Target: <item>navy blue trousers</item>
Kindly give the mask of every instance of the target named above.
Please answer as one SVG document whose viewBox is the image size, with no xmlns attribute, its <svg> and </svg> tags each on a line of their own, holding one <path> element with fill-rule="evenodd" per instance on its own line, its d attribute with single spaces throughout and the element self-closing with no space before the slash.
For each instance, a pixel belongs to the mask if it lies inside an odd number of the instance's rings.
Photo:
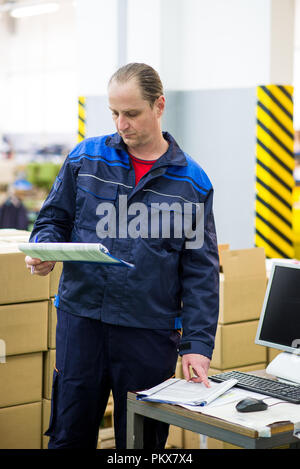
<svg viewBox="0 0 300 469">
<path fill-rule="evenodd" d="M 171 377 L 175 372 L 180 334 L 175 330 L 153 330 L 110 325 L 99 321 L 70 314 L 58 309 L 57 314 L 56 345 L 56 365 L 53 375 L 51 414 L 49 428 L 45 434 L 50 437 L 48 449 L 65 448 L 85 448 L 96 449 L 99 427 L 105 411 L 110 392 L 112 391 L 114 402 L 114 420 L 116 449 L 126 449 L 126 400 L 128 391 L 136 391 L 150 388 Z M 164 448 L 168 433 L 168 425 L 145 417 L 144 434 L 144 447 L 148 449 L 160 449 Z"/>
</svg>

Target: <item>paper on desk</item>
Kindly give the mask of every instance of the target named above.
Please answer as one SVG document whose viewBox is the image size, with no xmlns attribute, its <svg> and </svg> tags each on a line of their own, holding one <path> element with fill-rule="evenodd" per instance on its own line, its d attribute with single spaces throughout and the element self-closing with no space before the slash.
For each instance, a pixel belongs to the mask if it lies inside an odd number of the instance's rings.
<svg viewBox="0 0 300 469">
<path fill-rule="evenodd" d="M 158 402 L 174 404 L 189 404 L 192 408 L 200 406 L 207 405 L 237 383 L 237 379 L 228 380 L 221 383 L 210 381 L 210 387 L 208 388 L 202 383 L 197 383 L 183 379 L 175 378 L 171 378 L 150 389 L 143 391 L 137 392 L 137 399 L 150 401 L 153 402 Z"/>
<path fill-rule="evenodd" d="M 211 408 L 221 406 L 228 403 L 235 402 L 235 403 L 249 396 L 249 392 L 245 390 L 235 387 L 229 390 L 213 402 L 209 404 L 210 409 Z M 257 393 L 251 392 L 251 397 L 259 399 L 263 399 L 267 396 Z"/>
<path fill-rule="evenodd" d="M 106 247 L 99 243 L 39 243 L 20 243 L 18 246 L 19 250 L 25 253 L 31 257 L 40 259 L 43 261 L 70 261 L 93 262 L 103 263 L 107 264 L 124 265 L 130 267 L 134 267 L 133 265 L 123 260 L 116 258 L 110 254 Z"/>
<path fill-rule="evenodd" d="M 289 421 L 297 425 L 300 420 L 300 405 L 279 400 L 271 397 L 234 388 L 231 392 L 238 398 L 223 405 L 212 405 L 201 408 L 201 413 L 228 421 L 229 422 L 244 426 L 258 431 L 260 437 L 271 437 L 271 430 L 268 425 L 284 421 Z M 257 397 L 264 400 L 269 406 L 267 410 L 258 412 L 240 413 L 235 408 L 238 401 L 246 397 Z"/>
<path fill-rule="evenodd" d="M 210 409 L 228 404 L 234 402 L 235 404 L 239 401 L 247 397 L 251 394 L 251 397 L 259 399 L 263 399 L 266 396 L 252 392 L 250 393 L 239 388 L 233 387 L 220 396 L 212 402 L 207 404 L 206 408 Z M 187 404 L 178 404 L 183 407 L 196 412 L 203 413 L 203 407 L 194 407 Z"/>
</svg>

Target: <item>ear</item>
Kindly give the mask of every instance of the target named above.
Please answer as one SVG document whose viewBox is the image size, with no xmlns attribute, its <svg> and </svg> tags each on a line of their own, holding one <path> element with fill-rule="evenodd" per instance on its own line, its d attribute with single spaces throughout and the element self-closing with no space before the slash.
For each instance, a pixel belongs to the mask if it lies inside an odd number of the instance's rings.
<svg viewBox="0 0 300 469">
<path fill-rule="evenodd" d="M 162 94 L 156 101 L 157 116 L 160 117 L 161 117 L 164 111 L 165 107 L 165 98 Z"/>
</svg>

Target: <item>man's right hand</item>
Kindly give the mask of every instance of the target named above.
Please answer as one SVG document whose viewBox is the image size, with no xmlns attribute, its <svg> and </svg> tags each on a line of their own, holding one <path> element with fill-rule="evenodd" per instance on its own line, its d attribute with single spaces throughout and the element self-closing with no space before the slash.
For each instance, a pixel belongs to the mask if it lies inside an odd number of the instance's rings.
<svg viewBox="0 0 300 469">
<path fill-rule="evenodd" d="M 48 275 L 53 269 L 55 265 L 56 261 L 41 261 L 40 259 L 34 258 L 29 257 L 31 256 L 26 256 L 25 259 L 26 266 L 29 271 L 33 274 L 44 276 Z"/>
</svg>

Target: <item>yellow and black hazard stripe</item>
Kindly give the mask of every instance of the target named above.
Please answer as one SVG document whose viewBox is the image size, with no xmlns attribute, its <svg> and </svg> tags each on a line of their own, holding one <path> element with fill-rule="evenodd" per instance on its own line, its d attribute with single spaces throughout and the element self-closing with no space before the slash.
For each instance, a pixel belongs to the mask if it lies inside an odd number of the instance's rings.
<svg viewBox="0 0 300 469">
<path fill-rule="evenodd" d="M 86 133 L 86 98 L 82 96 L 81 95 L 78 99 L 78 142 L 82 141 L 85 137 Z"/>
<path fill-rule="evenodd" d="M 293 86 L 269 85 L 257 87 L 256 164 L 256 190 L 255 213 L 255 246 L 264 247 L 267 258 L 294 258 L 293 224 L 293 189 L 295 184 L 293 173 L 295 164 L 294 155 L 293 103 Z"/>
</svg>

